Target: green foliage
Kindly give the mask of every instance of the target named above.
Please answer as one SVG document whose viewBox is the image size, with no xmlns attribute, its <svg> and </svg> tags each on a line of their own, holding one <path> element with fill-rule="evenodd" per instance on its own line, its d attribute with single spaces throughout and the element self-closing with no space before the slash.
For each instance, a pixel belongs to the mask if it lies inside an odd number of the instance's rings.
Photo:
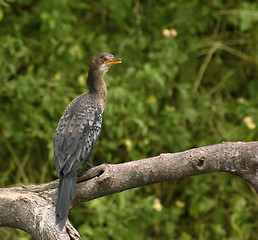
<svg viewBox="0 0 258 240">
<path fill-rule="evenodd" d="M 108 88 L 108 101 L 104 114 L 101 137 L 92 155 L 94 164 L 124 162 L 156 155 L 160 153 L 181 151 L 191 148 L 227 141 L 252 141 L 258 139 L 258 75 L 257 71 L 258 7 L 256 1 L 246 0 L 225 2 L 221 0 L 203 1 L 146 1 L 134 0 L 86 1 L 54 0 L 50 1 L 36 0 L 0 0 L 0 112 L 0 145 L 1 162 L 0 177 L 1 187 L 24 184 L 46 182 L 56 178 L 53 157 L 52 141 L 57 123 L 65 108 L 73 98 L 86 91 L 87 70 L 92 57 L 98 52 L 107 51 L 123 59 L 123 64 L 114 66 L 105 77 Z M 164 183 L 125 192 L 83 204 L 72 211 L 71 216 L 81 235 L 87 239 L 231 239 L 256 239 L 257 222 L 257 196 L 249 185 L 241 180 L 224 174 L 208 174 L 169 183 Z M 159 213 L 153 206 L 155 198 L 159 198 L 163 207 Z M 17 236 L 26 236 L 18 231 Z"/>
</svg>

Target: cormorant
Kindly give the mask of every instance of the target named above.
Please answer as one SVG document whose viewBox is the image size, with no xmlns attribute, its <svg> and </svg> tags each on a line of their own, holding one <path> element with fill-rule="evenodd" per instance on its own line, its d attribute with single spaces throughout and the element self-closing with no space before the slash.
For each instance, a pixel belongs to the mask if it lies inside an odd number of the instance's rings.
<svg viewBox="0 0 258 240">
<path fill-rule="evenodd" d="M 91 152 L 100 134 L 102 121 L 102 113 L 103 113 L 107 98 L 107 89 L 103 77 L 112 65 L 123 62 L 120 58 L 115 58 L 112 54 L 103 52 L 96 55 L 92 60 L 88 74 L 87 83 L 90 92 L 81 95 L 76 98 L 69 104 L 59 122 L 55 132 L 54 143 L 54 155 L 56 172 L 60 178 L 58 189 L 58 196 L 55 213 L 56 213 L 56 224 L 60 223 L 59 227 L 62 231 L 68 216 L 70 202 L 74 199 L 76 190 L 76 180 L 79 175 L 77 172 L 84 162 L 88 166 L 80 175 L 85 171 L 93 166 L 90 160 Z"/>
</svg>

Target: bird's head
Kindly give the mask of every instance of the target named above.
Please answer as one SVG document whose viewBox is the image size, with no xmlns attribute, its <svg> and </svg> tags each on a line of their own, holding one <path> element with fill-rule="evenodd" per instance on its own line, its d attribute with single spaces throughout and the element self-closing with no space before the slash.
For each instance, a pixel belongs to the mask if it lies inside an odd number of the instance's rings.
<svg viewBox="0 0 258 240">
<path fill-rule="evenodd" d="M 121 58 L 115 58 L 112 54 L 103 52 L 98 54 L 93 58 L 92 64 L 103 74 L 105 74 L 113 64 L 115 64 L 122 63 L 122 62 Z"/>
</svg>

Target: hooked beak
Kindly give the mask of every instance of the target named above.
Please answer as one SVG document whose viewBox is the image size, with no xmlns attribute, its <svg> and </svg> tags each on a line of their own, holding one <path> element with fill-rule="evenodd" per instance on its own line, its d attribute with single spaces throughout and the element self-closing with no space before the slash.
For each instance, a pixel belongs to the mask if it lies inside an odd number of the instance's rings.
<svg viewBox="0 0 258 240">
<path fill-rule="evenodd" d="M 104 64 L 108 67 L 110 67 L 114 64 L 122 63 L 122 59 L 120 58 L 113 58 L 115 59 L 111 59 L 104 62 Z"/>
</svg>

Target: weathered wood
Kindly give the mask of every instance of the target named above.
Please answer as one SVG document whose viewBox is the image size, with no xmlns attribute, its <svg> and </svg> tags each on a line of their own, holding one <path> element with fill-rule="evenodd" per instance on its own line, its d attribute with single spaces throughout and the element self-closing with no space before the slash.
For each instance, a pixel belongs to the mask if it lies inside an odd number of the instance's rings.
<svg viewBox="0 0 258 240">
<path fill-rule="evenodd" d="M 169 153 L 145 159 L 119 164 L 103 164 L 93 168 L 88 171 L 78 180 L 76 196 L 72 204 L 71 208 L 81 203 L 100 197 L 119 192 L 129 189 L 160 182 L 178 179 L 190 176 L 214 172 L 225 172 L 239 176 L 248 181 L 258 193 L 258 142 L 224 142 L 219 144 L 197 148 L 178 153 Z M 55 224 L 55 217 L 56 189 L 58 182 L 57 180 L 46 184 L 26 186 L 0 189 L 0 225 L 21 229 L 29 233 L 36 239 L 82 239 L 68 220 L 62 232 Z"/>
</svg>

